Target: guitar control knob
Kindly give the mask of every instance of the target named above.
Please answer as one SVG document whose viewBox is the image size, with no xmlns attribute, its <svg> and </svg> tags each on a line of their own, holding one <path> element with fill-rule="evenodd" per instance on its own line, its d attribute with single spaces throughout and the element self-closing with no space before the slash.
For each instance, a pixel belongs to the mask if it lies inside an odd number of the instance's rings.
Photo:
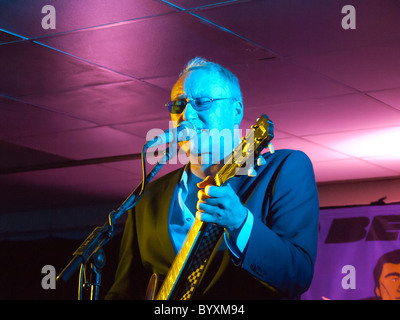
<svg viewBox="0 0 400 320">
<path fill-rule="evenodd" d="M 271 154 L 275 153 L 274 147 L 273 147 L 272 143 L 269 143 L 268 146 L 269 150 Z"/>
<path fill-rule="evenodd" d="M 257 166 L 261 166 L 266 164 L 266 162 L 264 158 L 263 156 L 262 158 L 261 154 L 257 159 Z"/>
<path fill-rule="evenodd" d="M 255 171 L 253 166 L 250 166 L 249 170 L 248 168 L 248 173 L 247 173 L 249 177 L 255 177 L 257 176 L 257 172 Z"/>
</svg>

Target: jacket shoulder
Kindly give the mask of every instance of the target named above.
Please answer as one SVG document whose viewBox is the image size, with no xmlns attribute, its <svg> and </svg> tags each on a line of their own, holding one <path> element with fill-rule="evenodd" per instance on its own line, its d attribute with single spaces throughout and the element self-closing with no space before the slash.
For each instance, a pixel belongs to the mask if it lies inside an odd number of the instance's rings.
<svg viewBox="0 0 400 320">
<path fill-rule="evenodd" d="M 175 186 L 178 183 L 184 169 L 184 167 L 182 167 L 167 173 L 160 177 L 152 181 L 146 186 L 145 190 L 150 191 L 164 189 L 170 185 L 172 182 Z"/>
</svg>

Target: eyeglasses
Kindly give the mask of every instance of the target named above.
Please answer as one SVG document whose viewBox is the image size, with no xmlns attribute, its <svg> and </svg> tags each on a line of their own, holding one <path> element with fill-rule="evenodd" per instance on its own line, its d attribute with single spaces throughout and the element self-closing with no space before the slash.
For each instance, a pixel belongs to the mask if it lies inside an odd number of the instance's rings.
<svg viewBox="0 0 400 320">
<path fill-rule="evenodd" d="M 209 98 L 195 98 L 191 100 L 181 99 L 168 102 L 165 106 L 169 109 L 167 110 L 172 114 L 179 114 L 183 112 L 186 107 L 186 106 L 189 102 L 193 108 L 197 111 L 202 111 L 210 109 L 212 105 L 212 102 L 220 100 L 225 100 L 232 99 L 236 100 L 236 98 L 217 98 L 213 99 Z"/>
</svg>

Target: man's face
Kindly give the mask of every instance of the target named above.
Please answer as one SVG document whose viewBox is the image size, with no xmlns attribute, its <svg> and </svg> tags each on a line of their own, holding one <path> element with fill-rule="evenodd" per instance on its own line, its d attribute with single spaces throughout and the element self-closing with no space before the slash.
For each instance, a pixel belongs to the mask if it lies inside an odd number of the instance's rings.
<svg viewBox="0 0 400 320">
<path fill-rule="evenodd" d="M 211 159 L 212 150 L 213 146 L 215 156 L 215 145 L 222 141 L 226 141 L 217 146 L 219 150 L 218 161 L 226 156 L 227 152 L 231 152 L 238 137 L 234 137 L 234 128 L 239 126 L 242 116 L 242 104 L 232 99 L 213 101 L 210 108 L 203 111 L 196 111 L 190 103 L 187 104 L 185 110 L 180 114 L 171 114 L 171 120 L 178 125 L 183 121 L 187 121 L 193 124 L 197 129 L 201 130 L 201 136 L 199 133 L 196 139 L 186 142 L 180 143 L 181 148 L 189 155 L 189 158 L 198 157 L 202 157 L 202 159 Z M 180 78 L 174 86 L 171 93 L 171 100 L 202 98 L 208 98 L 212 99 L 221 98 L 232 98 L 233 96 L 229 86 L 218 73 L 204 69 L 191 71 Z M 223 134 L 223 139 L 219 140 L 218 134 Z M 230 140 L 228 144 L 227 140 Z"/>
<path fill-rule="evenodd" d="M 376 295 L 383 300 L 400 300 L 400 264 L 386 263 L 383 266 L 382 272 L 379 281 L 379 288 L 375 288 Z"/>
</svg>

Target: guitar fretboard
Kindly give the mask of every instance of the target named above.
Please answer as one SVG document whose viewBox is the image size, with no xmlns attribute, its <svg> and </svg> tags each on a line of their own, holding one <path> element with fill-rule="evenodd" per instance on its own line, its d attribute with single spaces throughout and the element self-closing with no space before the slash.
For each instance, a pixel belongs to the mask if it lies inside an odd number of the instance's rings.
<svg viewBox="0 0 400 320">
<path fill-rule="evenodd" d="M 185 241 L 180 251 L 176 257 L 173 264 L 168 273 L 156 297 L 156 300 L 168 300 L 170 295 L 173 291 L 174 287 L 177 283 L 177 280 L 183 270 L 185 265 L 187 262 L 191 252 L 194 247 L 194 243 L 199 236 L 200 235 L 200 231 L 205 223 L 197 219 L 196 219 L 188 233 Z"/>
</svg>

